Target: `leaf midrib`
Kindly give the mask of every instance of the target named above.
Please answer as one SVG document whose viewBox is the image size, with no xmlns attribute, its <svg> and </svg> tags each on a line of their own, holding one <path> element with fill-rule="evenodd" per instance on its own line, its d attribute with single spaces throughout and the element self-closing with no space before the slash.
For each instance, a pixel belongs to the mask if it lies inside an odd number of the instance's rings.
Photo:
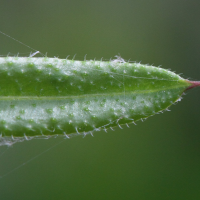
<svg viewBox="0 0 200 200">
<path fill-rule="evenodd" d="M 103 93 L 97 94 L 99 93 L 91 94 L 87 94 L 75 96 L 74 95 L 72 96 L 0 96 L 0 100 L 54 100 L 71 99 L 84 98 L 100 96 L 123 96 L 129 94 L 127 95 L 136 94 L 141 94 L 154 93 L 158 92 L 163 91 L 163 88 L 159 89 L 151 90 L 137 90 L 133 92 L 131 91 L 126 92 L 126 91 L 111 93 Z M 164 89 L 164 90 L 168 90 L 180 88 L 186 88 L 186 86 L 178 86 L 174 87 L 169 87 Z"/>
</svg>

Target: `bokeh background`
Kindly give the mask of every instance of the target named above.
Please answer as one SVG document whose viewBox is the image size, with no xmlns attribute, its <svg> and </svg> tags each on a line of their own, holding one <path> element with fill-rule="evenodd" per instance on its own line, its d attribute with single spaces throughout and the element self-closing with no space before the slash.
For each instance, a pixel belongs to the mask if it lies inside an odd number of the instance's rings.
<svg viewBox="0 0 200 200">
<path fill-rule="evenodd" d="M 170 108 L 171 112 L 167 112 L 151 117 L 145 121 L 122 129 L 116 128 L 114 132 L 95 132 L 94 136 L 80 137 L 65 140 L 61 138 L 45 140 L 34 140 L 18 143 L 9 148 L 0 146 L 0 175 L 5 175 L 0 181 L 0 199 L 4 200 L 17 199 L 41 200 L 48 199 L 81 199 L 94 200 L 108 199 L 169 200 L 193 200 L 200 199 L 200 87 L 187 92 L 182 101 Z M 71 58 L 76 54 L 76 60 L 83 60 L 87 53 L 87 59 L 101 59 L 108 60 L 120 54 L 123 59 L 151 64 L 172 70 L 191 80 L 200 80 L 200 1 L 196 0 L 97 0 L 33 0 L 0 0 L 0 30 L 31 47 L 45 53 L 50 57 L 56 56 L 62 58 L 67 57 Z M 0 56 L 6 56 L 10 51 L 10 55 L 28 56 L 32 50 L 5 36 L 0 33 Z"/>
</svg>

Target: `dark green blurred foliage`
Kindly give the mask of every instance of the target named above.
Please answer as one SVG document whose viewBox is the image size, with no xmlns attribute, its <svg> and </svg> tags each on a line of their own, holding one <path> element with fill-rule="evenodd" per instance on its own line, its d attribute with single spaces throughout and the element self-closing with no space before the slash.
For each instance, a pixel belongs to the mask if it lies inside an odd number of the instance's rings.
<svg viewBox="0 0 200 200">
<path fill-rule="evenodd" d="M 117 128 L 115 132 L 96 132 L 93 137 L 89 136 L 85 138 L 77 137 L 67 140 L 59 138 L 46 140 L 33 140 L 16 144 L 12 148 L 0 147 L 0 175 L 4 174 L 24 163 L 26 164 L 0 179 L 0 199 L 116 199 L 155 199 L 175 199 L 200 199 L 199 189 L 200 181 L 200 145 L 199 110 L 200 88 L 188 92 L 182 101 L 169 109 L 173 111 L 157 115 L 135 125 L 121 129 Z M 71 59 L 76 53 L 76 59 L 83 60 L 87 53 L 87 59 L 101 59 L 108 60 L 120 53 L 123 59 L 162 66 L 178 73 L 183 73 L 183 77 L 192 80 L 200 80 L 200 58 L 199 54 L 200 44 L 200 2 L 196 0 L 185 1 L 177 0 L 169 0 L 165 1 L 157 0 L 149 1 L 145 0 L 103 1 L 90 0 L 82 1 L 78 0 L 68 1 L 50 1 L 1 0 L 0 13 L 0 30 L 25 43 L 33 48 L 45 53 L 50 57 L 57 56 L 64 58 L 69 55 Z M 28 56 L 31 50 L 0 34 L 0 55 L 6 55 L 10 53 Z M 58 142 L 62 142 L 50 150 Z M 35 159 L 29 160 L 38 155 Z"/>
</svg>

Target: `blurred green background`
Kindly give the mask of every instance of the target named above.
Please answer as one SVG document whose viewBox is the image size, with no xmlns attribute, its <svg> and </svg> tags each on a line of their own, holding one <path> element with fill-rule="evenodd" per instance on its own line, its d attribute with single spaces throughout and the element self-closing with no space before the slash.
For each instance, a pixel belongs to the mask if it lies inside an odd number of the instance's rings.
<svg viewBox="0 0 200 200">
<path fill-rule="evenodd" d="M 94 136 L 80 137 L 65 140 L 61 138 L 45 140 L 34 140 L 18 143 L 9 148 L 0 146 L 0 175 L 8 174 L 0 180 L 0 200 L 23 199 L 35 200 L 46 199 L 82 199 L 93 200 L 108 199 L 169 200 L 188 199 L 193 200 L 200 199 L 200 120 L 199 116 L 200 110 L 200 88 L 189 91 L 182 101 L 169 109 L 173 111 L 157 115 L 135 125 L 131 125 L 122 129 L 116 128 L 114 132 L 95 132 Z M 87 59 L 101 59 L 108 60 L 119 54 L 125 59 L 168 68 L 191 80 L 200 80 L 200 22 L 200 1 L 196 0 L 100 0 L 33 0 L 0 0 L 0 30 L 35 49 L 45 53 L 50 57 L 56 56 L 62 58 L 67 57 L 71 58 L 76 54 L 76 60 L 83 60 L 87 53 Z M 31 50 L 11 39 L 0 34 L 0 56 L 6 56 L 10 51 L 10 55 L 19 53 L 19 56 L 28 56 Z"/>
</svg>

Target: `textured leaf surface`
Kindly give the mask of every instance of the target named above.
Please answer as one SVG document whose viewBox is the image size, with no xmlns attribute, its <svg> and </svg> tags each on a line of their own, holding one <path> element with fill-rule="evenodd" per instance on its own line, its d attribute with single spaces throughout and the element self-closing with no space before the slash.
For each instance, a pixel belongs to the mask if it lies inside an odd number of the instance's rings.
<svg viewBox="0 0 200 200">
<path fill-rule="evenodd" d="M 11 136 L 18 137 L 30 136 L 66 134 L 77 133 L 87 133 L 96 130 L 109 128 L 136 121 L 153 115 L 167 108 L 179 99 L 184 91 L 188 88 L 193 87 L 194 84 L 182 78 L 174 73 L 164 69 L 135 63 L 120 62 L 120 60 L 116 60 L 108 62 L 96 61 L 77 61 L 54 58 L 39 58 L 7 57 L 5 58 L 0 58 L 0 130 L 2 134 L 2 138 Z"/>
</svg>

